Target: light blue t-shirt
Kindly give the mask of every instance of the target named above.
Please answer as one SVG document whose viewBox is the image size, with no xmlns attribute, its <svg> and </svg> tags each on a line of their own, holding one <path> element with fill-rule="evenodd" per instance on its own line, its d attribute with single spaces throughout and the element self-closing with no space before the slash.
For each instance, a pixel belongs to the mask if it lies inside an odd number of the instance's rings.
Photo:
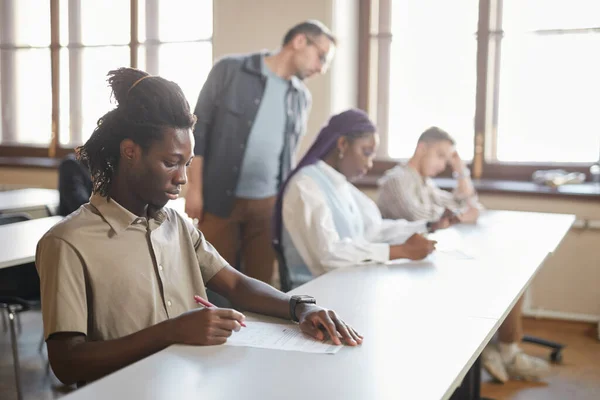
<svg viewBox="0 0 600 400">
<path fill-rule="evenodd" d="M 263 74 L 267 77 L 265 90 L 249 135 L 236 190 L 236 196 L 241 198 L 258 199 L 275 196 L 278 190 L 278 178 L 280 167 L 280 158 L 284 143 L 284 139 L 286 119 L 286 95 L 289 85 L 289 81 L 274 74 L 266 65 L 263 57 L 262 66 Z"/>
</svg>

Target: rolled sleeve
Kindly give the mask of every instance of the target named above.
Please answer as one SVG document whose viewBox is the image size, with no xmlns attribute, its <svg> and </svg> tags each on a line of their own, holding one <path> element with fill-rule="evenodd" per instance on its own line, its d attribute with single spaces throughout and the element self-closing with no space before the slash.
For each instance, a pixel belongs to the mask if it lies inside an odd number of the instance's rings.
<svg viewBox="0 0 600 400">
<path fill-rule="evenodd" d="M 40 279 L 41 300 L 44 331 L 44 336 L 47 340 L 50 335 L 60 332 L 77 332 L 87 335 L 88 313 L 84 264 L 75 249 L 68 243 L 62 239 L 51 236 L 45 236 L 38 244 L 36 255 L 36 265 Z"/>
<path fill-rule="evenodd" d="M 205 238 L 201 231 L 194 229 L 192 232 L 192 239 L 193 241 L 197 259 L 199 263 L 203 281 L 206 283 L 223 268 L 229 264 Z"/>
</svg>

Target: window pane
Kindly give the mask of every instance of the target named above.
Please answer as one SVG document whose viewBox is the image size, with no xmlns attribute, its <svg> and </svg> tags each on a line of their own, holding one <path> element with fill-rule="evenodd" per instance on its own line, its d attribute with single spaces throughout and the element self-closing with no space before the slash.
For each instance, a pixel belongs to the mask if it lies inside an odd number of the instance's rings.
<svg viewBox="0 0 600 400">
<path fill-rule="evenodd" d="M 463 159 L 470 160 L 473 154 L 476 78 L 476 36 L 478 17 L 478 0 L 447 1 L 443 0 L 393 0 L 392 5 L 392 30 L 393 38 L 391 48 L 388 154 L 394 158 L 409 158 L 413 153 L 419 135 L 430 126 L 437 126 L 447 131 L 456 139 L 459 153 Z"/>
<path fill-rule="evenodd" d="M 600 148 L 600 99 L 600 52 L 590 50 L 600 48 L 600 35 L 564 35 L 546 36 L 530 35 L 522 37 L 508 37 L 503 41 L 501 68 L 497 158 L 501 161 L 578 162 L 586 162 L 598 160 Z"/>
<path fill-rule="evenodd" d="M 122 0 L 105 0 L 101 1 L 81 1 L 81 13 L 82 43 L 86 45 L 105 45 L 128 44 L 130 41 L 130 1 Z"/>
<path fill-rule="evenodd" d="M 117 105 L 111 102 L 110 91 L 106 80 L 108 71 L 121 67 L 125 67 L 129 66 L 129 46 L 115 47 L 84 48 L 82 58 L 82 122 L 83 126 L 82 135 L 82 141 L 85 142 L 89 138 L 96 126 L 99 118 Z"/>
<path fill-rule="evenodd" d="M 521 162 L 589 162 L 598 160 L 600 149 L 600 97 L 600 52 L 593 50 L 600 48 L 600 34 L 563 34 L 543 35 L 524 32 L 520 28 L 524 26 L 528 28 L 587 28 L 594 22 L 589 15 L 596 8 L 593 18 L 599 25 L 600 2 L 587 2 L 579 0 L 576 7 L 568 2 L 569 12 L 557 6 L 558 2 L 567 8 L 567 2 L 549 1 L 542 7 L 538 1 L 527 1 L 526 6 L 505 2 L 503 20 L 506 35 L 502 43 L 497 150 L 498 161 Z M 547 9 L 549 14 L 539 12 L 539 7 Z M 555 15 L 549 20 L 548 15 Z"/>
<path fill-rule="evenodd" d="M 210 39 L 213 32 L 213 13 L 212 6 L 213 0 L 159 0 L 159 39 L 164 42 L 175 41 L 185 41 L 203 39 Z"/>
<path fill-rule="evenodd" d="M 50 1 L 30 0 L 12 0 L 15 7 L 15 17 L 14 21 L 15 33 L 15 45 L 41 46 L 49 46 L 51 33 L 50 28 Z"/>
<path fill-rule="evenodd" d="M 12 134 L 13 140 L 3 140 L 4 143 L 40 145 L 48 145 L 51 137 L 52 121 L 51 116 L 52 112 L 50 58 L 50 51 L 46 49 L 21 49 L 13 51 L 15 65 L 14 72 L 14 102 L 3 97 L 3 101 L 10 101 L 9 106 L 11 116 L 15 118 L 14 132 Z"/>
<path fill-rule="evenodd" d="M 513 33 L 536 30 L 555 29 L 570 29 L 600 27 L 600 1 L 596 0 L 505 0 L 503 3 L 503 27 L 505 31 Z"/>
<path fill-rule="evenodd" d="M 212 66 L 212 47 L 211 43 L 205 42 L 191 43 L 165 44 L 159 47 L 159 75 L 165 78 L 173 81 L 180 85 L 191 107 L 194 108 L 201 88 Z"/>
</svg>

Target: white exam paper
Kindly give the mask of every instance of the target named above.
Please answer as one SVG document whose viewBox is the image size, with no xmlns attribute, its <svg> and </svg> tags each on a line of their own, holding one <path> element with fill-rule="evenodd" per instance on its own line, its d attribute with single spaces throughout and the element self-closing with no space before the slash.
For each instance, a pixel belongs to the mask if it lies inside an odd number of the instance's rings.
<svg viewBox="0 0 600 400">
<path fill-rule="evenodd" d="M 432 257 L 438 260 L 473 260 L 476 258 L 471 255 L 460 249 L 445 248 L 443 249 L 437 249 L 432 253 Z"/>
<path fill-rule="evenodd" d="M 297 351 L 311 353 L 335 354 L 343 347 L 334 345 L 330 342 L 321 342 L 306 336 L 301 332 L 299 327 L 295 325 L 273 323 L 254 321 L 246 321 L 247 327 L 242 327 L 239 332 L 234 332 L 224 345 L 273 349 L 287 351 Z"/>
</svg>

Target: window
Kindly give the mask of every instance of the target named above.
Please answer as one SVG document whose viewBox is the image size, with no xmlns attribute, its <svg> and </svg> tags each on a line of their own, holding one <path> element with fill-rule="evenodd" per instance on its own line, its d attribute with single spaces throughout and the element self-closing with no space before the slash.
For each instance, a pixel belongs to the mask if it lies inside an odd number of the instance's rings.
<svg viewBox="0 0 600 400">
<path fill-rule="evenodd" d="M 361 32 L 369 38 L 361 51 L 371 60 L 362 70 L 363 89 L 359 102 L 376 119 L 382 138 L 381 158 L 406 159 L 412 154 L 418 136 L 425 128 L 434 125 L 446 130 L 457 139 L 459 152 L 463 159 L 473 159 L 475 176 L 529 179 L 534 169 L 560 167 L 585 172 L 600 156 L 600 51 L 600 2 L 596 0 L 458 0 L 450 2 L 443 0 L 362 0 L 362 7 L 371 13 Z"/>
<path fill-rule="evenodd" d="M 600 2 L 596 0 L 529 0 L 525 3 L 506 0 L 503 5 L 503 25 L 504 35 L 501 52 L 497 146 L 496 160 L 507 162 L 593 162 L 599 159 L 600 143 L 600 11 Z"/>
<path fill-rule="evenodd" d="M 133 66 L 178 82 L 193 108 L 201 87 L 212 65 L 212 0 L 108 0 L 101 2 L 77 0 L 1 0 L 0 5 L 0 99 L 3 121 L 0 127 L 0 155 L 10 155 L 14 148 L 31 148 L 31 152 L 40 155 L 54 154 L 62 148 L 71 149 L 87 140 L 95 128 L 98 118 L 115 106 L 111 101 L 105 75 L 109 70 L 124 66 Z M 34 147 L 49 149 L 45 152 L 35 151 Z M 58 135 L 53 140 L 53 132 Z"/>
<path fill-rule="evenodd" d="M 447 131 L 456 139 L 458 151 L 464 158 L 469 159 L 473 153 L 476 77 L 476 36 L 478 16 L 477 0 L 458 0 L 454 1 L 432 0 L 393 0 L 391 4 L 391 48 L 389 93 L 388 155 L 393 158 L 409 158 L 413 152 L 420 134 L 433 124 Z"/>
<path fill-rule="evenodd" d="M 52 103 L 50 57 L 50 9 L 49 2 L 41 2 L 34 0 L 25 0 L 21 1 L 0 1 L 0 96 L 2 115 L 2 122 L 0 132 L 2 143 L 10 144 L 27 143 L 45 146 L 49 145 L 52 120 Z M 37 29 L 26 29 L 33 26 Z M 39 132 L 47 132 L 41 136 Z"/>
</svg>

